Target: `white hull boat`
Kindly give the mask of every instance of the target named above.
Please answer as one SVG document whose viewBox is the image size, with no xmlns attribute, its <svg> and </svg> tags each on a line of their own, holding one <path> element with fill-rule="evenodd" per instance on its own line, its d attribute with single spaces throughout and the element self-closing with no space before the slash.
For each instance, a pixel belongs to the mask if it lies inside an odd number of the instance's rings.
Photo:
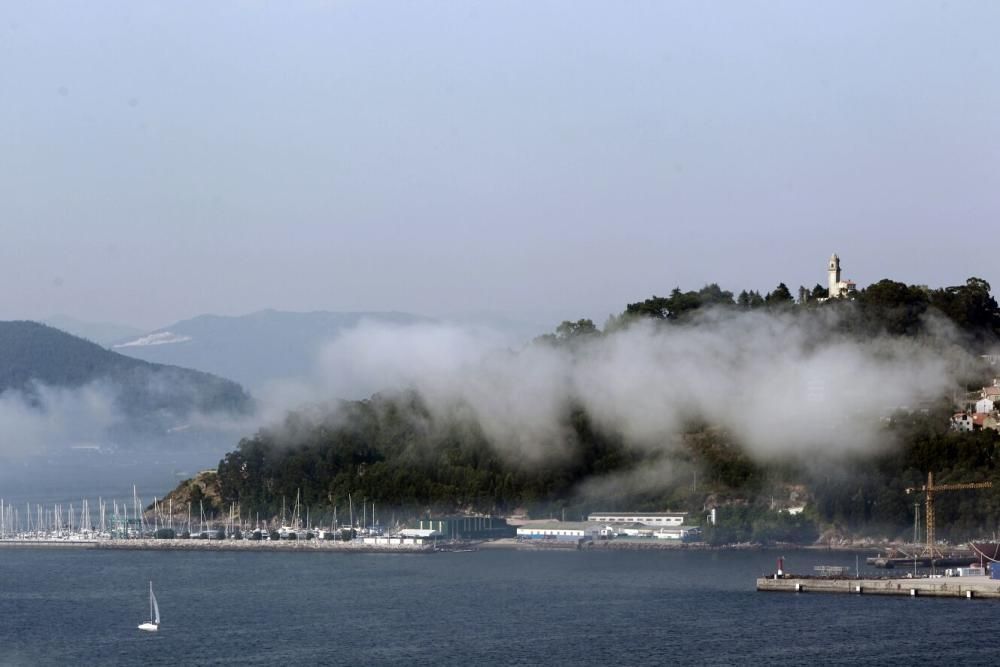
<svg viewBox="0 0 1000 667">
<path fill-rule="evenodd" d="M 160 622 L 160 616 L 157 601 L 152 588 L 152 582 L 150 582 L 149 590 L 150 602 L 150 618 L 149 622 L 142 623 L 138 627 L 139 630 L 154 632 L 158 631 L 158 629 Z"/>
</svg>

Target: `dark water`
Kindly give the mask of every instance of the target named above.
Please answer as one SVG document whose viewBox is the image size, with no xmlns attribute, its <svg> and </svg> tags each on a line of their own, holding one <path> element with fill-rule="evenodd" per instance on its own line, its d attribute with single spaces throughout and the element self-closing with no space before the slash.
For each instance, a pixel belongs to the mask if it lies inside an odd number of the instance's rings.
<svg viewBox="0 0 1000 667">
<path fill-rule="evenodd" d="M 0 549 L 0 665 L 313 664 L 487 665 L 496 664 L 655 665 L 668 664 L 759 665 L 938 664 L 993 664 L 1000 602 L 756 593 L 753 578 L 773 568 L 775 552 L 622 552 L 612 553 L 487 551 L 428 555 L 59 551 Z M 814 564 L 855 565 L 854 554 L 787 553 L 787 569 L 808 573 Z M 148 617 L 147 580 L 154 580 L 163 620 L 159 634 L 141 633 L 135 626 Z"/>
</svg>

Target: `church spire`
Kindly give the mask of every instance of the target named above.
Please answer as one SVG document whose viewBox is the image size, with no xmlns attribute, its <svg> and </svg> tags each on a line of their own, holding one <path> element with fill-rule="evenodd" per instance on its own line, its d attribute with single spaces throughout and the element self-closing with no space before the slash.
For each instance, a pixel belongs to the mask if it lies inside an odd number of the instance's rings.
<svg viewBox="0 0 1000 667">
<path fill-rule="evenodd" d="M 840 260 L 835 252 L 831 256 L 828 267 L 828 298 L 834 298 L 841 296 L 841 273 Z"/>
</svg>

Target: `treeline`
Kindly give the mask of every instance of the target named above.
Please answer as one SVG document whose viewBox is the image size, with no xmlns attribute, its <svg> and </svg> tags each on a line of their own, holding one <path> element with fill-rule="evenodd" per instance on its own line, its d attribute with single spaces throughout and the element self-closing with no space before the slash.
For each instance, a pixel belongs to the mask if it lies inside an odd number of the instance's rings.
<svg viewBox="0 0 1000 667">
<path fill-rule="evenodd" d="M 695 291 L 682 291 L 677 287 L 666 297 L 653 296 L 642 301 L 628 304 L 623 313 L 609 317 L 602 332 L 590 319 L 562 322 L 554 333 L 541 336 L 537 341 L 558 342 L 619 330 L 638 320 L 645 319 L 671 323 L 691 322 L 698 314 L 711 309 L 738 311 L 762 310 L 792 314 L 824 309 L 834 310 L 838 317 L 832 319 L 831 333 L 838 335 L 869 336 L 881 333 L 902 336 L 914 336 L 926 330 L 930 315 L 937 314 L 951 322 L 975 347 L 996 343 L 1000 336 L 1000 308 L 991 294 L 991 284 L 973 276 L 962 285 L 932 289 L 885 279 L 856 292 L 849 298 L 827 299 L 827 288 L 817 285 L 811 290 L 800 287 L 796 298 L 784 283 L 764 295 L 752 290 L 743 290 L 737 296 L 713 283 Z"/>
</svg>

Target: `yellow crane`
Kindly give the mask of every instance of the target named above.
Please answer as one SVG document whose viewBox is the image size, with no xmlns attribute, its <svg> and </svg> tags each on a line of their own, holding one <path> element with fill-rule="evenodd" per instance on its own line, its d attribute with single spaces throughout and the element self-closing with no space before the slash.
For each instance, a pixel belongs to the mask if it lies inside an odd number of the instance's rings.
<svg viewBox="0 0 1000 667">
<path fill-rule="evenodd" d="M 905 493 L 925 492 L 926 546 L 920 557 L 939 558 L 943 556 L 936 546 L 935 529 L 934 497 L 936 493 L 948 491 L 992 488 L 992 482 L 981 482 L 935 485 L 933 481 L 933 472 L 928 472 L 927 484 L 920 487 L 911 487 L 906 489 Z"/>
</svg>

